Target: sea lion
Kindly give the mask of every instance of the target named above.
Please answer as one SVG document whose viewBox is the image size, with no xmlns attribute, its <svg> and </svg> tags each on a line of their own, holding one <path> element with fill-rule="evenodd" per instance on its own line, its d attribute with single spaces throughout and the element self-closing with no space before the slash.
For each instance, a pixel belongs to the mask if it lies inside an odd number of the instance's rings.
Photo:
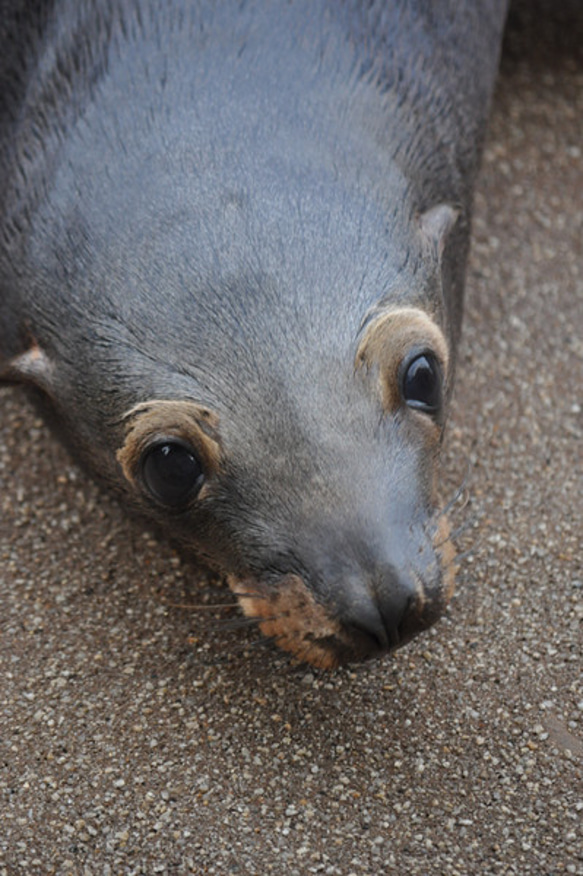
<svg viewBox="0 0 583 876">
<path fill-rule="evenodd" d="M 438 492 L 439 460 L 460 327 L 472 195 L 505 19 L 505 0 L 338 0 L 155 2 L 151 0 L 6 0 L 0 8 L 0 379 L 30 384 L 48 400 L 70 442 L 92 471 L 225 576 L 244 610 L 281 648 L 320 668 L 377 655 L 404 643 L 440 617 L 454 589 L 455 553 Z"/>
</svg>

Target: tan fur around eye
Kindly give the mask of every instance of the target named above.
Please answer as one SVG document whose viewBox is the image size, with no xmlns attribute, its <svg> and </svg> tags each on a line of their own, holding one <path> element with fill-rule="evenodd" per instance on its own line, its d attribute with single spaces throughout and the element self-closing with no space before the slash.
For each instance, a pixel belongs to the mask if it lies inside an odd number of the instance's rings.
<svg viewBox="0 0 583 876">
<path fill-rule="evenodd" d="M 355 367 L 378 368 L 383 407 L 388 411 L 394 411 L 400 404 L 399 367 L 406 355 L 414 348 L 422 348 L 433 352 L 440 363 L 446 380 L 448 371 L 449 357 L 448 345 L 443 332 L 434 320 L 425 312 L 417 308 L 400 308 L 383 312 L 372 320 L 366 327 L 358 347 L 355 359 Z"/>
<path fill-rule="evenodd" d="M 144 451 L 158 439 L 178 439 L 192 446 L 197 453 L 207 474 L 218 471 L 221 459 L 221 450 L 218 438 L 218 416 L 204 407 L 190 401 L 152 400 L 137 405 L 125 414 L 126 435 L 124 443 L 117 453 L 117 458 L 121 465 L 125 476 L 131 483 L 135 482 L 140 460 Z"/>
</svg>

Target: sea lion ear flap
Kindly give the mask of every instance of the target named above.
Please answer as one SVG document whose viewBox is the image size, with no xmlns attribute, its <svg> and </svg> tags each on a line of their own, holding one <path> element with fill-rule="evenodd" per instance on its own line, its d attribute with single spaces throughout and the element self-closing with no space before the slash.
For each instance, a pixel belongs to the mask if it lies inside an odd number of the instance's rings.
<svg viewBox="0 0 583 876">
<path fill-rule="evenodd" d="M 31 347 L 23 353 L 10 359 L 0 362 L 0 383 L 26 383 L 35 385 L 45 392 L 51 395 L 54 382 L 53 378 L 54 368 L 53 363 L 37 344 L 33 343 Z"/>
<path fill-rule="evenodd" d="M 420 231 L 425 239 L 434 249 L 439 259 L 442 256 L 446 241 L 449 234 L 459 218 L 461 212 L 461 208 L 452 204 L 445 203 L 441 203 L 427 210 L 419 215 L 418 219 Z"/>
</svg>

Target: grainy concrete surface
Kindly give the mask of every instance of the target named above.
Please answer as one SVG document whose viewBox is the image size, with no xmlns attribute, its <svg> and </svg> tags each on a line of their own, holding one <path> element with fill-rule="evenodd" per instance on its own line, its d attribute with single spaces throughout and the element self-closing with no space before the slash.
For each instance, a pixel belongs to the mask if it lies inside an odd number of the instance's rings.
<svg viewBox="0 0 583 876">
<path fill-rule="evenodd" d="M 583 700 L 582 661 L 583 565 L 583 25 L 575 3 L 547 4 L 566 21 L 513 17 L 476 207 L 475 241 L 468 281 L 467 318 L 449 441 L 447 482 L 451 491 L 470 468 L 469 491 L 456 518 L 473 522 L 461 545 L 477 544 L 476 553 L 465 562 L 451 610 L 436 628 L 393 658 L 327 675 L 291 665 L 285 657 L 255 644 L 255 633 L 228 625 L 239 617 L 235 609 L 189 609 L 182 605 L 232 601 L 228 594 L 196 590 L 196 570 L 129 520 L 78 471 L 15 389 L 0 392 L 0 875 L 17 874 L 343 874 L 583 874 Z"/>
</svg>

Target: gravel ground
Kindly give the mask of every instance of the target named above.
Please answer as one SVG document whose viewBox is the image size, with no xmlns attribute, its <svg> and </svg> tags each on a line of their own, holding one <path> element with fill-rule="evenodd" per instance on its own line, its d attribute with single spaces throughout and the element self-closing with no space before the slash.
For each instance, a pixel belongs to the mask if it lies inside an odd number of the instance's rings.
<svg viewBox="0 0 583 876">
<path fill-rule="evenodd" d="M 471 472 L 456 518 L 471 525 L 460 542 L 476 551 L 466 559 L 451 610 L 437 627 L 392 658 L 327 674 L 299 667 L 262 644 L 240 621 L 230 596 L 211 582 L 199 583 L 198 570 L 127 518 L 79 472 L 16 390 L 3 389 L 0 395 L 0 876 L 16 874 L 312 874 L 579 874 L 583 873 L 583 706 L 582 659 L 583 575 L 583 23 L 575 1 L 553 5 L 565 19 L 559 27 L 514 13 L 476 205 L 475 240 L 468 280 L 467 318 L 447 455 L 447 485 L 450 490 Z"/>
</svg>

